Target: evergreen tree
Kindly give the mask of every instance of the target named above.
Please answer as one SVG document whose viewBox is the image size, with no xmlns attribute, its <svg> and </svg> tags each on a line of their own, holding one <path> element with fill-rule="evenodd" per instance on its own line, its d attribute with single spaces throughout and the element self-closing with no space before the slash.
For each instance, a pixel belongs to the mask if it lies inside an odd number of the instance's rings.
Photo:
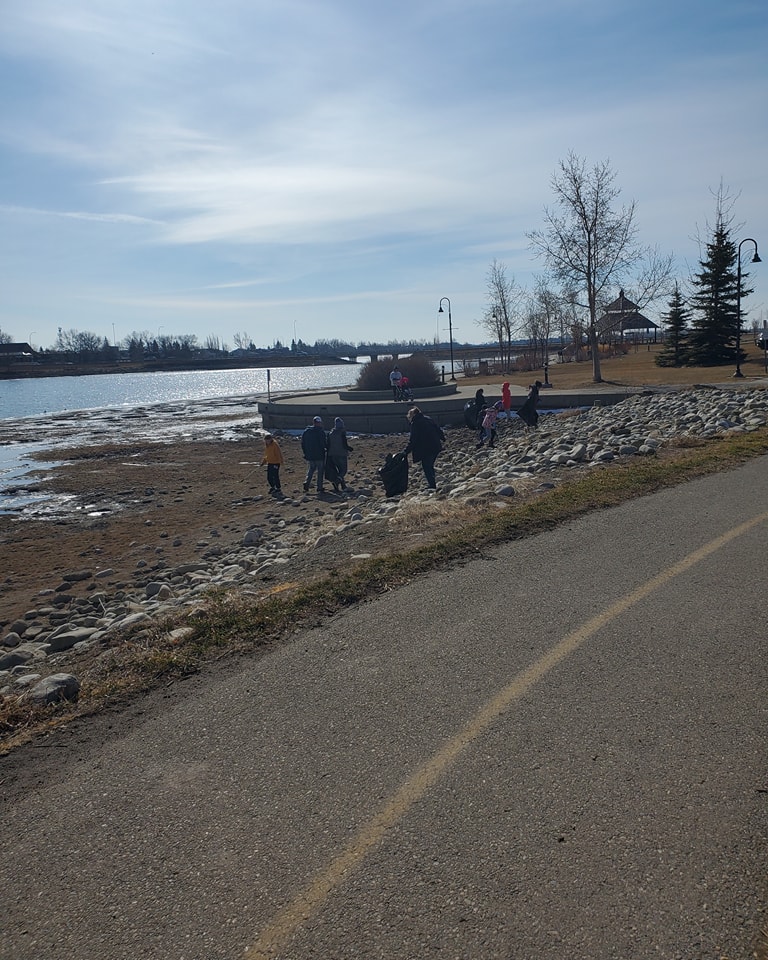
<svg viewBox="0 0 768 960">
<path fill-rule="evenodd" d="M 665 327 L 665 346 L 656 358 L 656 365 L 667 367 L 679 367 L 687 364 L 689 352 L 688 338 L 689 334 L 688 327 L 691 315 L 676 283 L 674 291 L 668 305 L 669 311 L 661 316 Z"/>
<path fill-rule="evenodd" d="M 689 339 L 689 356 L 686 365 L 707 366 L 737 363 L 736 341 L 738 328 L 737 307 L 737 248 L 731 237 L 731 218 L 726 215 L 722 194 L 718 198 L 717 217 L 710 241 L 706 244 L 706 259 L 700 262 L 701 271 L 692 278 L 695 291 L 690 301 L 693 309 L 692 330 Z M 746 274 L 742 274 L 741 299 L 753 291 L 744 287 Z M 739 362 L 746 357 L 742 351 Z"/>
</svg>

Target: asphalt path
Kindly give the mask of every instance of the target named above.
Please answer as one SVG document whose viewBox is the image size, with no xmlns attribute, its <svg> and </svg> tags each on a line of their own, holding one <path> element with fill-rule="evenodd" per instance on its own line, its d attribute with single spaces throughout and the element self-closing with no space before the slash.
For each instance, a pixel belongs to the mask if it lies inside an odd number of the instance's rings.
<svg viewBox="0 0 768 960">
<path fill-rule="evenodd" d="M 533 538 L 489 549 L 467 563 L 429 574 L 293 637 L 266 655 L 168 688 L 130 709 L 78 724 L 0 762 L 0 956 L 5 960 L 128 960 L 441 958 L 548 960 L 552 958 L 752 958 L 766 923 L 768 802 L 768 717 L 766 561 L 768 554 L 768 457 L 737 469 L 591 515 Z"/>
</svg>

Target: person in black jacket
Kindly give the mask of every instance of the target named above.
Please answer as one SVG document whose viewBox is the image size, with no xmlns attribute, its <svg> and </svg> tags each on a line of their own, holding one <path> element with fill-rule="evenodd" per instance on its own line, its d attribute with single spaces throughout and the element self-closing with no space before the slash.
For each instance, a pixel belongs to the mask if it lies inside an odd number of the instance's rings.
<svg viewBox="0 0 768 960">
<path fill-rule="evenodd" d="M 480 388 L 476 391 L 474 403 L 474 417 L 475 421 L 474 426 L 478 432 L 477 439 L 481 444 L 484 434 L 482 423 L 486 406 L 486 401 L 483 388 Z"/>
<path fill-rule="evenodd" d="M 313 420 L 313 424 L 304 430 L 301 440 L 302 454 L 308 465 L 307 473 L 303 487 L 304 492 L 308 492 L 314 473 L 318 476 L 316 480 L 318 494 L 324 492 L 323 484 L 327 442 L 326 435 L 321 417 L 317 416 Z"/>
<path fill-rule="evenodd" d="M 542 385 L 541 381 L 536 380 L 533 384 L 529 385 L 529 391 L 528 396 L 524 404 L 518 411 L 518 416 L 525 422 L 528 427 L 535 428 L 538 422 L 538 415 L 537 408 L 539 400 L 539 392 Z"/>
<path fill-rule="evenodd" d="M 404 453 L 411 453 L 414 463 L 420 462 L 429 488 L 436 489 L 435 466 L 435 461 L 442 448 L 445 438 L 443 431 L 432 419 L 424 415 L 418 406 L 414 406 L 407 412 L 407 418 L 410 425 L 410 434 L 409 441 Z"/>
</svg>

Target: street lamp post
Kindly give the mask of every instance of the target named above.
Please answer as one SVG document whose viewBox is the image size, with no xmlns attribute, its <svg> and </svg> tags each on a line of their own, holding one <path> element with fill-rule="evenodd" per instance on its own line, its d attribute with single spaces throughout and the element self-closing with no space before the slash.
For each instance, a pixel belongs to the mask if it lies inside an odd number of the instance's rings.
<svg viewBox="0 0 768 960">
<path fill-rule="evenodd" d="M 444 297 L 440 299 L 438 314 L 439 313 L 443 313 L 443 301 L 446 301 L 448 305 L 449 333 L 450 353 L 451 371 L 451 375 L 450 379 L 454 382 L 456 378 L 454 372 L 454 355 L 453 348 L 452 325 L 451 309 L 450 298 Z"/>
<path fill-rule="evenodd" d="M 760 263 L 761 259 L 758 253 L 758 246 L 756 241 L 752 238 L 745 238 L 738 244 L 737 253 L 737 283 L 736 300 L 737 312 L 736 359 L 736 369 L 734 375 L 735 378 L 743 378 L 743 374 L 741 370 L 741 350 L 740 346 L 741 338 L 741 248 L 744 243 L 749 242 L 754 245 L 754 255 L 751 261 L 753 263 Z"/>
</svg>

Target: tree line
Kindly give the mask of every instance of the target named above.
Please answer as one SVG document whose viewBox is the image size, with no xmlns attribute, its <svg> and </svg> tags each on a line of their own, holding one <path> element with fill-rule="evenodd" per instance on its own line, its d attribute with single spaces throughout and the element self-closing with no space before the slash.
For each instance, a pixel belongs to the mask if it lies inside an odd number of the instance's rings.
<svg viewBox="0 0 768 960">
<path fill-rule="evenodd" d="M 413 353 L 436 344 L 422 340 L 397 340 L 385 342 L 364 341 L 357 343 L 336 339 L 319 339 L 312 344 L 299 338 L 286 345 L 277 339 L 270 347 L 259 348 L 255 346 L 251 337 L 245 332 L 234 333 L 234 350 L 217 336 L 209 336 L 201 344 L 195 334 L 169 335 L 154 335 L 147 331 L 134 331 L 116 344 L 112 344 L 104 337 L 90 331 L 59 328 L 55 342 L 51 347 L 38 350 L 38 356 L 44 360 L 68 360 L 83 363 L 117 362 L 122 359 L 134 362 L 157 359 L 175 359 L 182 360 L 200 356 L 219 357 L 241 355 L 257 358 L 278 356 L 343 357 L 388 353 Z M 0 329 L 0 343 L 12 343 L 15 338 Z"/>
</svg>

